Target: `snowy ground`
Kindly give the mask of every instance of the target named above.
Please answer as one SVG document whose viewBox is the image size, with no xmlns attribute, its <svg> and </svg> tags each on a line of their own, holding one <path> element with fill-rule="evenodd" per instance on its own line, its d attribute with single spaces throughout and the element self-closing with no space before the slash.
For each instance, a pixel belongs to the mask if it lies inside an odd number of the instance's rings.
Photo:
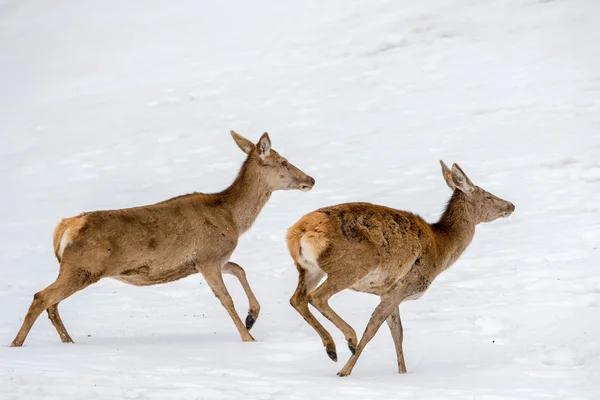
<svg viewBox="0 0 600 400">
<path fill-rule="evenodd" d="M 356 399 L 600 399 L 600 87 L 599 4 L 595 0 L 383 1 L 182 1 L 0 0 L 0 221 L 0 399 Z M 275 148 L 318 181 L 313 191 L 276 193 L 233 256 L 245 269 L 263 308 L 253 332 L 257 343 L 242 343 L 229 317 L 198 274 L 168 285 L 138 288 L 107 279 L 72 297 L 60 306 L 64 322 L 77 344 L 64 346 L 45 315 L 38 320 L 23 348 L 8 348 L 35 293 L 54 280 L 58 267 L 51 248 L 51 233 L 58 219 L 84 211 L 147 204 L 192 191 L 217 191 L 231 182 L 244 156 L 228 136 L 231 128 L 253 139 L 268 130 Z M 366 349 L 350 378 L 335 376 L 349 355 L 340 332 L 325 322 L 338 343 L 340 363 L 330 362 L 317 335 L 288 304 L 298 276 L 282 241 L 287 227 L 313 208 L 346 201 L 370 201 L 416 212 L 435 221 L 450 193 L 440 174 L 438 159 L 460 163 L 475 183 L 516 204 L 514 217 L 480 227 L 471 247 L 452 269 L 441 275 L 422 299 L 402 305 L 408 375 L 397 375 L 393 343 L 385 325 Z M 332 305 L 361 334 L 378 298 L 349 291 L 333 298 Z M 226 281 L 242 316 L 248 305 L 238 282 L 228 277 Z"/>
</svg>

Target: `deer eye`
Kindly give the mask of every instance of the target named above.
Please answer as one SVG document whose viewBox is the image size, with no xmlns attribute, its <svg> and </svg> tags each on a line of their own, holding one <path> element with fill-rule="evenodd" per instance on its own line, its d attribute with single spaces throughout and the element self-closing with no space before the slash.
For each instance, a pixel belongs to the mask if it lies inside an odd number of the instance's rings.
<svg viewBox="0 0 600 400">
<path fill-rule="evenodd" d="M 281 164 L 281 166 L 285 167 L 289 166 L 288 165 L 287 161 L 282 161 Z"/>
</svg>

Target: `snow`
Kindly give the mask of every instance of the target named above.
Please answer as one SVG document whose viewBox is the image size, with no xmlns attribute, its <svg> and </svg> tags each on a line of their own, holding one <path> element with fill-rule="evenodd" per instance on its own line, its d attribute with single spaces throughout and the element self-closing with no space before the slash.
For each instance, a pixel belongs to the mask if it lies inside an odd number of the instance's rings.
<svg viewBox="0 0 600 400">
<path fill-rule="evenodd" d="M 600 395 L 600 249 L 600 60 L 598 4 L 595 0 L 385 1 L 244 1 L 194 2 L 65 0 L 58 2 L 4 0 L 0 2 L 0 177 L 0 344 L 0 399 L 366 399 L 597 399 Z M 9 348 L 34 294 L 52 282 L 59 270 L 51 247 L 51 232 L 59 219 L 85 211 L 147 204 L 192 191 L 217 191 L 231 182 L 244 156 L 227 133 L 231 128 L 254 140 L 268 130 L 275 149 L 317 180 L 313 192 L 276 192 L 233 256 L 243 266 L 263 309 L 252 332 L 257 342 L 243 343 L 227 314 L 198 274 L 166 285 L 141 288 L 106 279 L 61 303 L 61 315 L 76 345 L 63 345 L 45 315 L 39 318 L 22 348 Z M 473 243 L 459 261 L 437 279 L 421 299 L 401 305 L 408 375 L 397 374 L 394 345 L 385 324 L 366 349 L 349 378 L 335 376 L 349 355 L 342 334 L 318 315 L 337 342 L 340 363 L 330 362 L 317 335 L 288 304 L 298 277 L 283 241 L 286 229 L 302 215 L 318 207 L 348 201 L 368 201 L 417 212 L 430 221 L 437 219 L 450 193 L 440 174 L 438 159 L 459 163 L 475 183 L 517 205 L 512 218 L 479 226 Z M 348 291 L 333 297 L 331 306 L 361 334 L 378 298 Z M 236 279 L 227 275 L 226 282 L 242 317 L 248 302 Z"/>
</svg>

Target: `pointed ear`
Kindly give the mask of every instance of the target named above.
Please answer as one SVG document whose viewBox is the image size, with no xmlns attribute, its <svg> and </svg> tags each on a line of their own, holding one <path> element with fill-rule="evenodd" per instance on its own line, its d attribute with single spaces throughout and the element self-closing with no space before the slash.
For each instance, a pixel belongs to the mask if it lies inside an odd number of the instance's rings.
<svg viewBox="0 0 600 400">
<path fill-rule="evenodd" d="M 271 148 L 271 142 L 269 136 L 267 132 L 265 132 L 261 137 L 258 142 L 256 146 L 258 154 L 262 158 L 269 156 Z"/>
<path fill-rule="evenodd" d="M 464 192 L 464 193 L 469 194 L 475 190 L 474 186 L 468 177 L 460 167 L 455 163 L 452 167 L 452 175 L 453 181 L 456 186 L 456 188 Z"/>
<path fill-rule="evenodd" d="M 456 189 L 456 185 L 454 183 L 451 170 L 448 167 L 441 159 L 440 162 L 442 169 L 443 176 L 447 184 L 453 191 Z"/>
<path fill-rule="evenodd" d="M 247 154 L 250 154 L 254 147 L 254 144 L 250 141 L 232 130 L 231 129 L 230 133 L 235 142 L 242 151 Z"/>
</svg>

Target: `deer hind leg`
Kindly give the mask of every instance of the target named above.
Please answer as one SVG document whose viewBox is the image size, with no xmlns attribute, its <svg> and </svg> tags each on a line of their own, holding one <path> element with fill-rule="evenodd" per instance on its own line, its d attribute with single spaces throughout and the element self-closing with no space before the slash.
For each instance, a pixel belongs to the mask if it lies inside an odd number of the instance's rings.
<svg viewBox="0 0 600 400">
<path fill-rule="evenodd" d="M 68 333 L 63 323 L 58 310 L 58 303 L 49 307 L 47 310 L 48 317 L 58 333 L 63 343 L 74 343 L 74 342 Z"/>
<path fill-rule="evenodd" d="M 338 315 L 330 306 L 328 302 L 332 296 L 348 288 L 361 279 L 367 273 L 361 270 L 344 269 L 342 272 L 328 275 L 325 281 L 317 288 L 308 295 L 309 301 L 317 310 L 337 327 L 344 335 L 350 350 L 353 355 L 356 350 L 356 346 L 358 342 L 355 330 Z"/>
<path fill-rule="evenodd" d="M 400 301 L 395 293 L 389 293 L 381 297 L 381 300 L 379 304 L 375 309 L 369 321 L 361 339 L 356 348 L 356 352 L 350 358 L 343 368 L 338 373 L 339 377 L 349 376 L 360 355 L 368 343 L 374 336 L 382 324 L 399 305 Z"/>
<path fill-rule="evenodd" d="M 70 339 L 58 314 L 57 307 L 58 303 L 100 279 L 100 275 L 95 275 L 84 269 L 70 269 L 63 265 L 61 268 L 61 272 L 55 282 L 33 296 L 33 300 L 27 314 L 19 331 L 11 345 L 13 347 L 21 347 L 33 325 L 39 316 L 44 310 L 49 309 L 50 318 L 64 343 L 66 338 Z M 52 312 L 55 311 L 56 320 L 52 320 Z M 66 336 L 60 331 L 62 330 Z"/>
<path fill-rule="evenodd" d="M 306 269 L 298 263 L 296 265 L 299 272 L 299 276 L 298 285 L 295 292 L 290 300 L 290 304 L 295 308 L 308 324 L 312 326 L 321 338 L 324 346 L 328 355 L 333 361 L 337 361 L 337 356 L 335 343 L 329 333 L 309 310 L 308 294 L 314 290 L 325 275 L 323 271 L 317 268 Z"/>
<path fill-rule="evenodd" d="M 246 318 L 245 325 L 248 330 L 252 328 L 258 317 L 260 310 L 260 305 L 254 294 L 251 289 L 249 284 L 247 280 L 245 272 L 243 268 L 237 264 L 232 262 L 227 262 L 222 268 L 222 272 L 228 274 L 235 276 L 239 281 L 243 288 L 248 298 L 249 303 L 249 307 L 248 314 Z"/>
<path fill-rule="evenodd" d="M 224 283 L 222 275 L 222 267 L 218 265 L 211 265 L 209 266 L 197 266 L 198 270 L 202 273 L 204 277 L 214 294 L 219 300 L 230 316 L 234 323 L 243 341 L 247 342 L 250 341 L 254 341 L 254 339 L 242 321 L 237 313 L 232 299 Z"/>
<path fill-rule="evenodd" d="M 392 336 L 396 350 L 397 355 L 398 369 L 399 373 L 407 373 L 404 357 L 402 343 L 403 345 L 403 329 L 400 317 L 399 306 L 390 314 L 386 320 Z"/>
</svg>

